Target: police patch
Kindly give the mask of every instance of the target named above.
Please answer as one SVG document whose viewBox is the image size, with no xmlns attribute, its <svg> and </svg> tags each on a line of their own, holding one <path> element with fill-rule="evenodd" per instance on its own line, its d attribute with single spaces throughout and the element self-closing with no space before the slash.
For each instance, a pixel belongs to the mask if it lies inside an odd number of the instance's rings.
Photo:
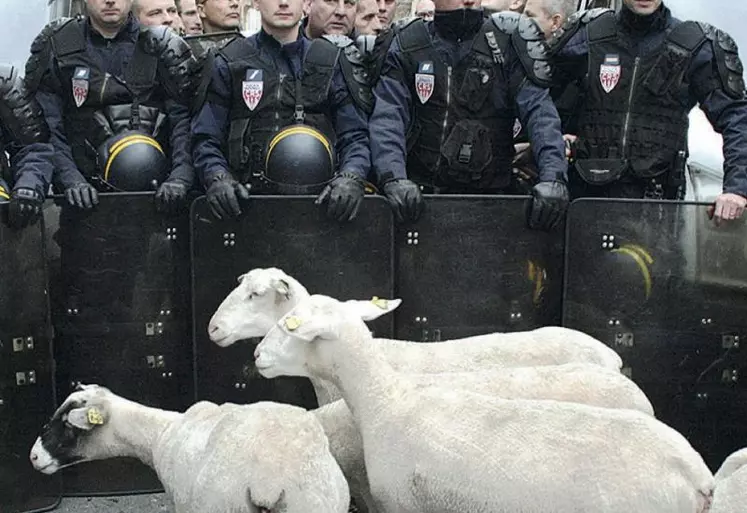
<svg viewBox="0 0 747 513">
<path fill-rule="evenodd" d="M 618 54 L 606 54 L 603 63 L 600 67 L 599 76 L 600 82 L 604 91 L 609 93 L 615 88 L 619 81 L 621 74 L 621 68 Z"/>
<path fill-rule="evenodd" d="M 90 74 L 89 68 L 83 67 L 76 67 L 75 71 L 72 78 L 72 92 L 76 107 L 80 108 L 86 100 L 88 95 Z"/>
<path fill-rule="evenodd" d="M 435 82 L 434 67 L 432 61 L 425 61 L 418 64 L 418 71 L 415 75 L 415 89 L 421 104 L 425 104 L 432 95 L 434 90 Z"/>
<path fill-rule="evenodd" d="M 258 106 L 263 94 L 263 71 L 256 69 L 248 69 L 246 72 L 245 79 L 242 84 L 242 96 L 244 101 L 248 108 L 252 111 Z"/>
</svg>

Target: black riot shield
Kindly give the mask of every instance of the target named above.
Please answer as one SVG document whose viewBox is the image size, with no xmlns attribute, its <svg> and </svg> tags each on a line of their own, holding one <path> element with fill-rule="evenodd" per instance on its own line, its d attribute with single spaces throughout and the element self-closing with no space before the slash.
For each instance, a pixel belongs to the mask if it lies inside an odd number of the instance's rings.
<svg viewBox="0 0 747 513">
<path fill-rule="evenodd" d="M 747 445 L 747 381 L 741 375 L 746 371 L 747 357 L 742 346 L 747 334 L 747 269 L 744 265 L 744 246 L 747 230 L 744 220 L 717 225 L 707 217 L 707 206 L 669 202 L 605 200 L 577 200 L 570 207 L 568 223 L 566 282 L 563 309 L 564 325 L 593 335 L 617 350 L 623 358 L 625 372 L 639 385 L 652 401 L 657 417 L 685 435 L 714 471 L 731 451 Z"/>
<path fill-rule="evenodd" d="M 192 209 L 194 331 L 197 398 L 204 400 L 241 403 L 271 400 L 312 408 L 317 405 L 313 389 L 307 379 L 285 377 L 268 380 L 261 377 L 254 366 L 253 355 L 254 343 L 240 342 L 227 348 L 221 348 L 211 342 L 207 331 L 209 320 L 226 295 L 235 288 L 238 276 L 256 267 L 278 267 L 301 282 L 312 293 L 326 294 L 339 299 L 368 299 L 373 296 L 391 297 L 394 291 L 393 278 L 393 223 L 390 209 L 383 199 L 367 197 L 357 218 L 351 223 L 341 224 L 329 219 L 319 207 L 314 205 L 314 197 L 253 197 L 244 214 L 238 220 L 218 221 L 213 217 L 204 198 L 196 200 Z M 392 336 L 393 316 L 384 316 L 369 324 L 376 336 Z"/>
<path fill-rule="evenodd" d="M 59 503 L 61 491 L 61 481 L 58 476 L 46 476 L 32 469 L 29 458 L 30 448 L 54 410 L 53 370 L 51 347 L 52 335 L 47 288 L 47 272 L 44 255 L 42 222 L 21 230 L 11 230 L 5 223 L 7 205 L 1 205 L 0 212 L 3 220 L 0 224 L 0 511 L 14 513 L 49 510 Z"/>
<path fill-rule="evenodd" d="M 156 212 L 153 193 L 100 194 L 100 204 L 89 212 L 66 206 L 48 209 L 53 320 L 55 328 L 55 354 L 57 369 L 58 402 L 64 400 L 77 382 L 99 384 L 126 398 L 151 406 L 181 410 L 191 404 L 193 389 L 190 332 L 188 212 L 167 217 Z M 99 495 L 153 491 L 162 489 L 154 472 L 135 460 L 117 459 L 78 465 L 64 470 L 64 489 L 66 495 Z"/>
<path fill-rule="evenodd" d="M 515 331 L 560 324 L 560 295 L 562 288 L 562 227 L 549 233 L 528 229 L 527 224 L 528 199 L 524 197 L 492 196 L 428 196 L 426 211 L 417 223 L 397 229 L 397 276 L 398 296 L 404 300 L 398 311 L 396 333 L 398 338 L 422 341 L 437 341 L 499 331 Z"/>
</svg>

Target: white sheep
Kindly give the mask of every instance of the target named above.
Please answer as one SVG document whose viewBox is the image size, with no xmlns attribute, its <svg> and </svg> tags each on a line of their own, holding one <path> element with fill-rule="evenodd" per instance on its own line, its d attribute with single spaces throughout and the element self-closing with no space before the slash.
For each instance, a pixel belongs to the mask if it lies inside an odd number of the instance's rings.
<svg viewBox="0 0 747 513">
<path fill-rule="evenodd" d="M 563 364 L 571 362 L 596 364 L 619 372 L 622 365 L 621 357 L 613 350 L 594 338 L 579 331 L 560 327 L 545 327 L 529 331 L 512 333 L 494 333 L 434 343 L 422 343 L 378 338 L 374 340 L 381 355 L 398 370 L 416 373 L 432 373 L 470 371 L 482 368 L 497 368 Z M 213 315 L 208 328 L 209 335 L 212 341 L 223 348 L 239 340 L 264 336 L 279 319 L 309 295 L 308 291 L 296 280 L 277 268 L 257 268 L 239 277 L 239 284 L 224 300 Z M 332 384 L 313 378 L 312 383 L 321 406 L 341 397 Z"/>
<path fill-rule="evenodd" d="M 715 476 L 716 484 L 712 505 L 710 513 L 744 513 L 747 508 L 747 448 L 735 452 L 725 459 Z"/>
<path fill-rule="evenodd" d="M 316 376 L 332 382 L 340 389 L 360 431 L 371 493 L 381 513 L 416 513 L 422 511 L 488 513 L 503 511 L 528 511 L 630 513 L 706 513 L 715 481 L 703 460 L 682 435 L 648 415 L 636 411 L 608 409 L 555 401 L 507 400 L 447 387 L 423 386 L 406 374 L 396 372 L 371 341 L 371 335 L 363 320 L 371 320 L 386 312 L 370 302 L 340 302 L 328 297 L 315 295 L 303 300 L 266 335 L 255 351 L 256 365 L 262 376 Z"/>
<path fill-rule="evenodd" d="M 103 387 L 88 384 L 73 392 L 56 412 L 31 450 L 30 456 L 33 467 L 47 475 L 79 462 L 122 456 L 136 457 L 155 470 L 168 495 L 174 500 L 176 513 L 251 513 L 272 512 L 317 513 L 347 513 L 349 502 L 349 490 L 343 474 L 329 451 L 328 441 L 319 422 L 314 415 L 299 407 L 269 402 L 241 405 L 200 402 L 181 413 L 147 407 L 120 397 Z"/>
</svg>

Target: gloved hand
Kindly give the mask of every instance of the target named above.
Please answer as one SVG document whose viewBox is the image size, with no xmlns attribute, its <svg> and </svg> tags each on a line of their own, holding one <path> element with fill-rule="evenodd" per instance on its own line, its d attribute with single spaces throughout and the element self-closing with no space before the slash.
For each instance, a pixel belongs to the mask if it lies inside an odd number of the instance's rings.
<svg viewBox="0 0 747 513">
<path fill-rule="evenodd" d="M 532 193 L 533 199 L 529 215 L 529 228 L 536 229 L 550 230 L 559 224 L 565 213 L 569 203 L 569 192 L 566 184 L 562 182 L 553 181 L 551 182 L 541 182 L 535 185 L 532 189 Z"/>
<path fill-rule="evenodd" d="M 91 209 L 99 203 L 98 192 L 92 185 L 86 182 L 80 182 L 71 186 L 64 191 L 67 200 L 70 205 L 83 209 Z"/>
<path fill-rule="evenodd" d="M 35 190 L 28 188 L 19 188 L 12 191 L 11 196 L 8 215 L 9 215 L 9 224 L 15 228 L 23 228 L 35 223 L 41 213 L 44 197 Z"/>
<path fill-rule="evenodd" d="M 207 199 L 213 214 L 219 219 L 238 217 L 242 212 L 238 199 L 247 200 L 250 198 L 249 188 L 241 184 L 228 173 L 220 173 L 213 178 L 210 183 L 206 192 Z"/>
<path fill-rule="evenodd" d="M 421 191 L 417 184 L 407 179 L 395 179 L 384 183 L 382 187 L 385 196 L 394 213 L 397 222 L 413 222 L 417 221 L 422 213 L 424 206 L 424 200 Z"/>
<path fill-rule="evenodd" d="M 328 202 L 327 215 L 340 222 L 351 221 L 356 217 L 364 197 L 365 191 L 365 182 L 357 175 L 350 172 L 342 172 L 335 176 L 316 199 L 315 204 L 320 205 Z"/>
<path fill-rule="evenodd" d="M 166 213 L 175 213 L 179 211 L 186 205 L 187 193 L 187 185 L 176 181 L 166 181 L 161 184 L 155 196 L 156 204 L 158 211 Z"/>
</svg>

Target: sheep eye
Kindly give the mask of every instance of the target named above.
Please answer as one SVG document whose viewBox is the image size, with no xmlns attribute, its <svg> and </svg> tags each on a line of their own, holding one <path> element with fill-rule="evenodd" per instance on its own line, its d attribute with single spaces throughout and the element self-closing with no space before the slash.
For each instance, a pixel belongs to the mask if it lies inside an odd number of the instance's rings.
<svg viewBox="0 0 747 513">
<path fill-rule="evenodd" d="M 257 294 L 253 292 L 252 292 L 248 294 L 248 299 L 251 300 L 257 297 Z"/>
</svg>

